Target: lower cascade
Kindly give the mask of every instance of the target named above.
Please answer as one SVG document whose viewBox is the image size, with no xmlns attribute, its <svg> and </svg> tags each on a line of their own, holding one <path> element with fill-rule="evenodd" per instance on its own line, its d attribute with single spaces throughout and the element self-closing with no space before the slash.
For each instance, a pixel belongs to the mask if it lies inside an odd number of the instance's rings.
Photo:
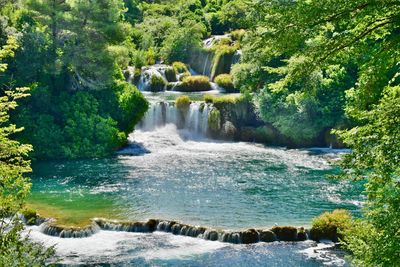
<svg viewBox="0 0 400 267">
<path fill-rule="evenodd" d="M 174 102 L 156 102 L 152 103 L 146 115 L 139 125 L 139 129 L 143 131 L 151 131 L 159 127 L 162 127 L 168 124 L 173 124 L 179 129 L 185 130 L 197 136 L 203 137 L 207 136 L 208 130 L 208 121 L 210 112 L 212 108 L 210 104 L 194 102 L 190 104 L 189 108 L 181 109 L 177 108 Z"/>
<path fill-rule="evenodd" d="M 141 233 L 151 233 L 158 231 L 169 233 L 176 235 L 205 239 L 206 240 L 223 242 L 235 244 L 250 244 L 260 242 L 289 241 L 303 241 L 309 239 L 309 231 L 302 228 L 298 228 L 287 226 L 276 226 L 271 229 L 249 229 L 241 231 L 226 231 L 213 229 L 199 226 L 195 226 L 181 223 L 175 221 L 151 219 L 146 222 L 117 221 L 98 218 L 94 218 L 91 225 L 81 228 L 65 227 L 57 225 L 50 221 L 40 224 L 40 231 L 47 235 L 63 238 L 82 238 L 89 237 L 97 233 L 101 230 L 110 231 L 115 231 Z"/>
</svg>

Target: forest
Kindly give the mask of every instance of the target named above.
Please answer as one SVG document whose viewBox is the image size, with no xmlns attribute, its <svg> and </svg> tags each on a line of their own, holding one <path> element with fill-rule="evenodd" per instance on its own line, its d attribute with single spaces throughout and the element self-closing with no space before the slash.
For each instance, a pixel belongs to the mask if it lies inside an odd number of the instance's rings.
<svg viewBox="0 0 400 267">
<path fill-rule="evenodd" d="M 289 148 L 301 148 L 319 145 L 351 149 L 334 165 L 341 170 L 328 178 L 337 181 L 362 181 L 365 197 L 360 216 L 352 217 L 346 212 L 325 213 L 313 220 L 313 228 L 322 235 L 338 235 L 342 248 L 348 252 L 351 264 L 358 266 L 400 266 L 400 21 L 400 3 L 392 0 L 297 0 L 81 0 L 0 0 L 0 204 L 0 266 L 43 266 L 54 254 L 54 247 L 47 248 L 22 234 L 24 226 L 18 215 L 25 212 L 31 186 L 31 164 L 51 160 L 82 160 L 114 157 L 115 153 L 130 144 L 129 137 L 152 107 L 146 91 L 153 93 L 168 91 L 183 92 L 176 102 L 178 110 L 186 110 L 195 98 L 189 92 L 212 91 L 214 84 L 228 96 L 205 95 L 202 110 L 209 102 L 213 105 L 207 121 L 212 136 L 229 135 L 231 131 L 235 141 L 257 140 L 266 145 L 283 145 Z M 146 81 L 142 73 L 158 65 L 167 66 L 162 71 L 166 79 L 150 74 Z M 255 115 L 239 117 L 238 112 L 245 106 Z"/>
</svg>

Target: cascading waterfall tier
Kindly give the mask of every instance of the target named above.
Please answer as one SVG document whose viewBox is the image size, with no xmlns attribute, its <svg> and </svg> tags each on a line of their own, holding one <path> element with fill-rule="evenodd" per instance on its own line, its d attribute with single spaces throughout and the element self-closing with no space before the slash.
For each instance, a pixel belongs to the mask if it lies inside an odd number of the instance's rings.
<svg viewBox="0 0 400 267">
<path fill-rule="evenodd" d="M 235 244 L 250 244 L 260 242 L 289 241 L 303 241 L 308 239 L 308 231 L 303 228 L 287 227 L 274 227 L 270 230 L 266 229 L 249 229 L 241 231 L 226 231 L 213 229 L 204 227 L 185 224 L 174 221 L 151 219 L 145 222 L 141 222 L 119 221 L 95 218 L 89 226 L 82 228 L 71 228 L 58 226 L 50 222 L 45 222 L 40 226 L 41 232 L 47 235 L 63 238 L 81 238 L 88 237 L 102 230 L 111 231 L 142 233 L 151 233 L 158 231 L 169 233 L 175 235 L 186 236 L 195 238 L 199 238 L 211 241 L 217 241 Z"/>
<path fill-rule="evenodd" d="M 208 120 L 209 114 L 212 108 L 211 105 L 206 103 L 192 102 L 188 109 L 183 110 L 176 107 L 175 103 L 163 101 L 161 102 L 153 102 L 145 116 L 139 124 L 138 130 L 147 131 L 151 131 L 157 128 L 162 127 L 168 124 L 173 124 L 179 129 L 186 130 L 195 136 L 206 137 L 208 132 Z"/>
<path fill-rule="evenodd" d="M 141 74 L 138 85 L 138 89 L 141 91 L 148 91 L 151 89 L 152 85 L 152 80 L 154 76 L 158 79 L 162 80 L 165 85 L 164 87 L 159 89 L 158 91 L 166 90 L 164 89 L 168 82 L 167 71 L 167 70 L 172 68 L 172 67 L 165 65 L 159 64 L 155 64 L 157 65 L 147 66 L 142 68 L 141 70 Z M 176 77 L 174 77 L 174 81 L 176 81 Z"/>
<path fill-rule="evenodd" d="M 57 225 L 53 222 L 51 221 L 47 221 L 49 222 L 45 222 L 40 225 L 40 231 L 45 234 L 48 235 L 63 238 L 82 238 L 89 237 L 96 233 L 100 231 L 100 226 L 96 223 L 94 222 L 90 225 L 82 228 L 76 227 L 65 227 Z"/>
</svg>

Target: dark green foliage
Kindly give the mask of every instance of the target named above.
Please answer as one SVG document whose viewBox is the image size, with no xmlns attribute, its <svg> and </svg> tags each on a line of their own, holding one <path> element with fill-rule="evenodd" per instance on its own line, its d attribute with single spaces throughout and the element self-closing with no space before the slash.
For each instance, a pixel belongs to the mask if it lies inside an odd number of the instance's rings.
<svg viewBox="0 0 400 267">
<path fill-rule="evenodd" d="M 139 22 L 143 19 L 143 15 L 141 10 L 139 6 L 139 2 L 141 1 L 135 0 L 124 0 L 125 7 L 127 8 L 127 12 L 125 13 L 125 17 L 127 21 L 133 24 Z"/>
<path fill-rule="evenodd" d="M 80 157 L 105 156 L 123 145 L 126 141 L 126 135 L 118 130 L 117 126 L 117 122 L 110 117 L 103 117 L 98 114 L 98 103 L 96 99 L 87 92 L 79 92 L 71 96 L 64 98 L 69 99 L 61 105 L 61 111 L 65 117 L 65 126 L 63 131 L 64 135 L 64 143 L 62 146 L 63 155 L 69 158 Z"/>
<path fill-rule="evenodd" d="M 188 62 L 191 51 L 195 49 L 199 49 L 202 37 L 204 33 L 204 29 L 201 24 L 193 24 L 195 25 L 188 24 L 181 28 L 177 29 L 170 33 L 163 43 L 163 46 L 161 52 L 163 58 L 167 63 L 171 63 L 177 61 Z"/>
<path fill-rule="evenodd" d="M 352 264 L 362 266 L 398 266 L 400 257 L 399 250 L 400 238 L 398 229 L 399 221 L 399 154 L 400 148 L 399 139 L 399 67 L 400 51 L 398 43 L 399 36 L 398 31 L 400 24 L 397 18 L 400 8 L 399 2 L 387 1 L 342 0 L 312 1 L 307 0 L 291 1 L 271 1 L 255 1 L 252 13 L 254 17 L 258 17 L 257 30 L 246 40 L 253 44 L 244 54 L 243 60 L 247 62 L 246 68 L 256 74 L 265 69 L 272 77 L 258 78 L 253 81 L 263 92 L 259 101 L 269 103 L 262 112 L 269 119 L 275 117 L 269 110 L 280 110 L 275 107 L 276 103 L 281 103 L 282 111 L 287 110 L 287 99 L 294 103 L 288 103 L 301 113 L 300 119 L 308 117 L 307 122 L 316 117 L 310 111 L 317 111 L 317 117 L 324 117 L 333 126 L 337 125 L 346 130 L 336 131 L 353 152 L 345 156 L 341 165 L 344 171 L 342 176 L 352 179 L 365 179 L 367 196 L 362 219 L 353 223 L 345 235 L 344 245 L 353 252 Z M 347 116 L 353 120 L 353 124 L 342 124 L 340 118 L 345 109 Z M 236 80 L 245 82 L 246 74 L 239 74 Z M 280 62 L 271 62 L 275 58 L 280 58 Z M 282 97 L 280 101 L 275 100 L 276 95 Z M 312 110 L 307 108 L 311 104 Z"/>
<path fill-rule="evenodd" d="M 50 257 L 54 255 L 54 248 L 45 249 L 41 244 L 34 243 L 26 237 L 22 238 L 21 233 L 23 226 L 18 214 L 23 208 L 31 186 L 26 174 L 31 172 L 30 162 L 27 158 L 28 154 L 32 149 L 31 145 L 22 144 L 12 138 L 23 129 L 9 122 L 10 116 L 10 112 L 18 106 L 16 101 L 27 96 L 27 88 L 21 88 L 13 89 L 6 87 L 2 84 L 0 92 L 0 182 L 1 180 L 0 192 L 0 266 L 44 266 Z M 10 57 L 14 55 L 13 51 L 18 47 L 15 38 L 9 36 L 5 38 L 2 48 L 0 50 L 0 72 L 6 71 L 8 65 L 4 62 L 5 58 Z M 28 221 L 32 222 L 33 218 L 31 215 Z"/>
<path fill-rule="evenodd" d="M 32 90 L 32 97 L 27 101 L 19 115 L 15 120 L 25 126 L 26 131 L 21 134 L 22 139 L 34 145 L 34 151 L 33 156 L 39 158 L 62 158 L 99 157 L 108 155 L 125 144 L 127 136 L 145 113 L 148 106 L 147 102 L 136 88 L 125 82 L 117 81 L 107 90 L 88 92 L 68 92 L 58 95 L 51 95 L 48 89 L 38 87 Z M 52 106 L 45 105 L 47 101 L 52 102 Z"/>
<path fill-rule="evenodd" d="M 24 0 L 16 25 L 21 28 L 20 40 L 21 48 L 16 51 L 15 61 L 11 63 L 7 75 L 1 78 L 2 82 L 20 85 L 30 84 L 32 88 L 32 97 L 22 102 L 23 106 L 12 119 L 27 129 L 18 136 L 24 141 L 33 144 L 34 148 L 33 156 L 39 158 L 59 158 L 96 157 L 108 155 L 125 144 L 127 136 L 146 111 L 148 105 L 142 95 L 133 86 L 126 84 L 120 70 L 126 68 L 130 59 L 135 62 L 136 67 L 140 67 L 148 61 L 155 61 L 155 51 L 150 47 L 145 55 L 131 51 L 134 47 L 129 38 L 133 26 L 123 21 L 124 6 L 121 0 L 97 0 L 89 3 L 84 1 L 74 3 L 63 1 L 52 1 Z M 140 19 L 133 13 L 138 12 L 135 0 L 126 0 L 128 16 L 132 21 Z"/>
</svg>

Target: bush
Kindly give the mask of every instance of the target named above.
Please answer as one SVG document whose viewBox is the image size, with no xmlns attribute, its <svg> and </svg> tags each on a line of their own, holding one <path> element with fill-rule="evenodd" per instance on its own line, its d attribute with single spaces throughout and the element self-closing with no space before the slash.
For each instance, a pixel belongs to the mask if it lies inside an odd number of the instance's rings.
<svg viewBox="0 0 400 267">
<path fill-rule="evenodd" d="M 165 69 L 165 76 L 168 82 L 176 82 L 177 80 L 177 74 L 176 70 L 172 67 L 169 67 Z"/>
<path fill-rule="evenodd" d="M 65 102 L 61 105 L 61 110 L 66 118 L 64 132 L 65 141 L 62 145 L 63 153 L 66 157 L 71 158 L 100 157 L 108 155 L 126 143 L 126 134 L 117 128 L 117 122 L 108 116 L 100 116 L 98 110 L 99 103 L 92 95 L 87 92 L 79 92 L 72 95 L 64 96 Z"/>
<path fill-rule="evenodd" d="M 204 101 L 207 103 L 213 103 L 214 101 L 215 96 L 210 94 L 205 94 L 204 97 Z"/>
<path fill-rule="evenodd" d="M 187 111 L 189 109 L 190 105 L 190 98 L 188 96 L 184 95 L 183 96 L 179 96 L 176 100 L 176 105 L 177 109 L 181 110 L 182 111 Z"/>
<path fill-rule="evenodd" d="M 206 76 L 190 76 L 184 78 L 181 84 L 178 85 L 176 90 L 178 91 L 189 92 L 210 91 L 212 88 L 208 77 Z"/>
<path fill-rule="evenodd" d="M 118 128 L 127 134 L 127 135 L 133 131 L 135 126 L 142 118 L 146 112 L 148 108 L 148 102 L 136 87 L 128 83 L 124 82 L 116 82 L 113 89 L 115 92 L 117 98 L 117 102 L 118 106 L 111 115 L 118 123 Z"/>
<path fill-rule="evenodd" d="M 337 209 L 332 212 L 326 212 L 317 217 L 313 220 L 312 227 L 310 231 L 310 235 L 311 239 L 318 241 L 322 239 L 329 239 L 336 242 L 344 236 L 340 233 L 349 227 L 352 221 L 352 217 L 349 211 L 341 209 Z"/>
<path fill-rule="evenodd" d="M 183 73 L 188 72 L 188 68 L 187 67 L 184 63 L 180 62 L 176 62 L 178 61 L 174 62 L 173 62 L 172 66 L 173 68 L 176 72 L 177 73 Z"/>
<path fill-rule="evenodd" d="M 186 72 L 185 72 L 179 75 L 179 81 L 182 81 L 186 78 L 192 76 L 190 72 L 188 71 Z"/>
<path fill-rule="evenodd" d="M 231 37 L 233 41 L 240 41 L 238 42 L 242 41 L 243 38 L 246 32 L 244 29 L 237 29 L 239 30 L 235 30 L 231 32 Z"/>
<path fill-rule="evenodd" d="M 150 84 L 151 82 L 150 90 L 154 92 L 159 92 L 164 90 L 166 85 L 166 84 L 165 80 L 161 77 L 157 75 L 152 75 Z"/>
<path fill-rule="evenodd" d="M 214 80 L 216 84 L 226 90 L 225 91 L 225 92 L 230 93 L 237 92 L 234 87 L 233 81 L 232 80 L 232 76 L 229 74 L 220 74 Z"/>
<path fill-rule="evenodd" d="M 200 47 L 204 29 L 203 25 L 199 23 L 192 25 L 184 25 L 188 27 L 179 27 L 170 32 L 166 39 L 163 41 L 161 51 L 162 56 L 167 63 L 178 61 L 187 62 L 190 58 L 192 50 Z"/>
</svg>

